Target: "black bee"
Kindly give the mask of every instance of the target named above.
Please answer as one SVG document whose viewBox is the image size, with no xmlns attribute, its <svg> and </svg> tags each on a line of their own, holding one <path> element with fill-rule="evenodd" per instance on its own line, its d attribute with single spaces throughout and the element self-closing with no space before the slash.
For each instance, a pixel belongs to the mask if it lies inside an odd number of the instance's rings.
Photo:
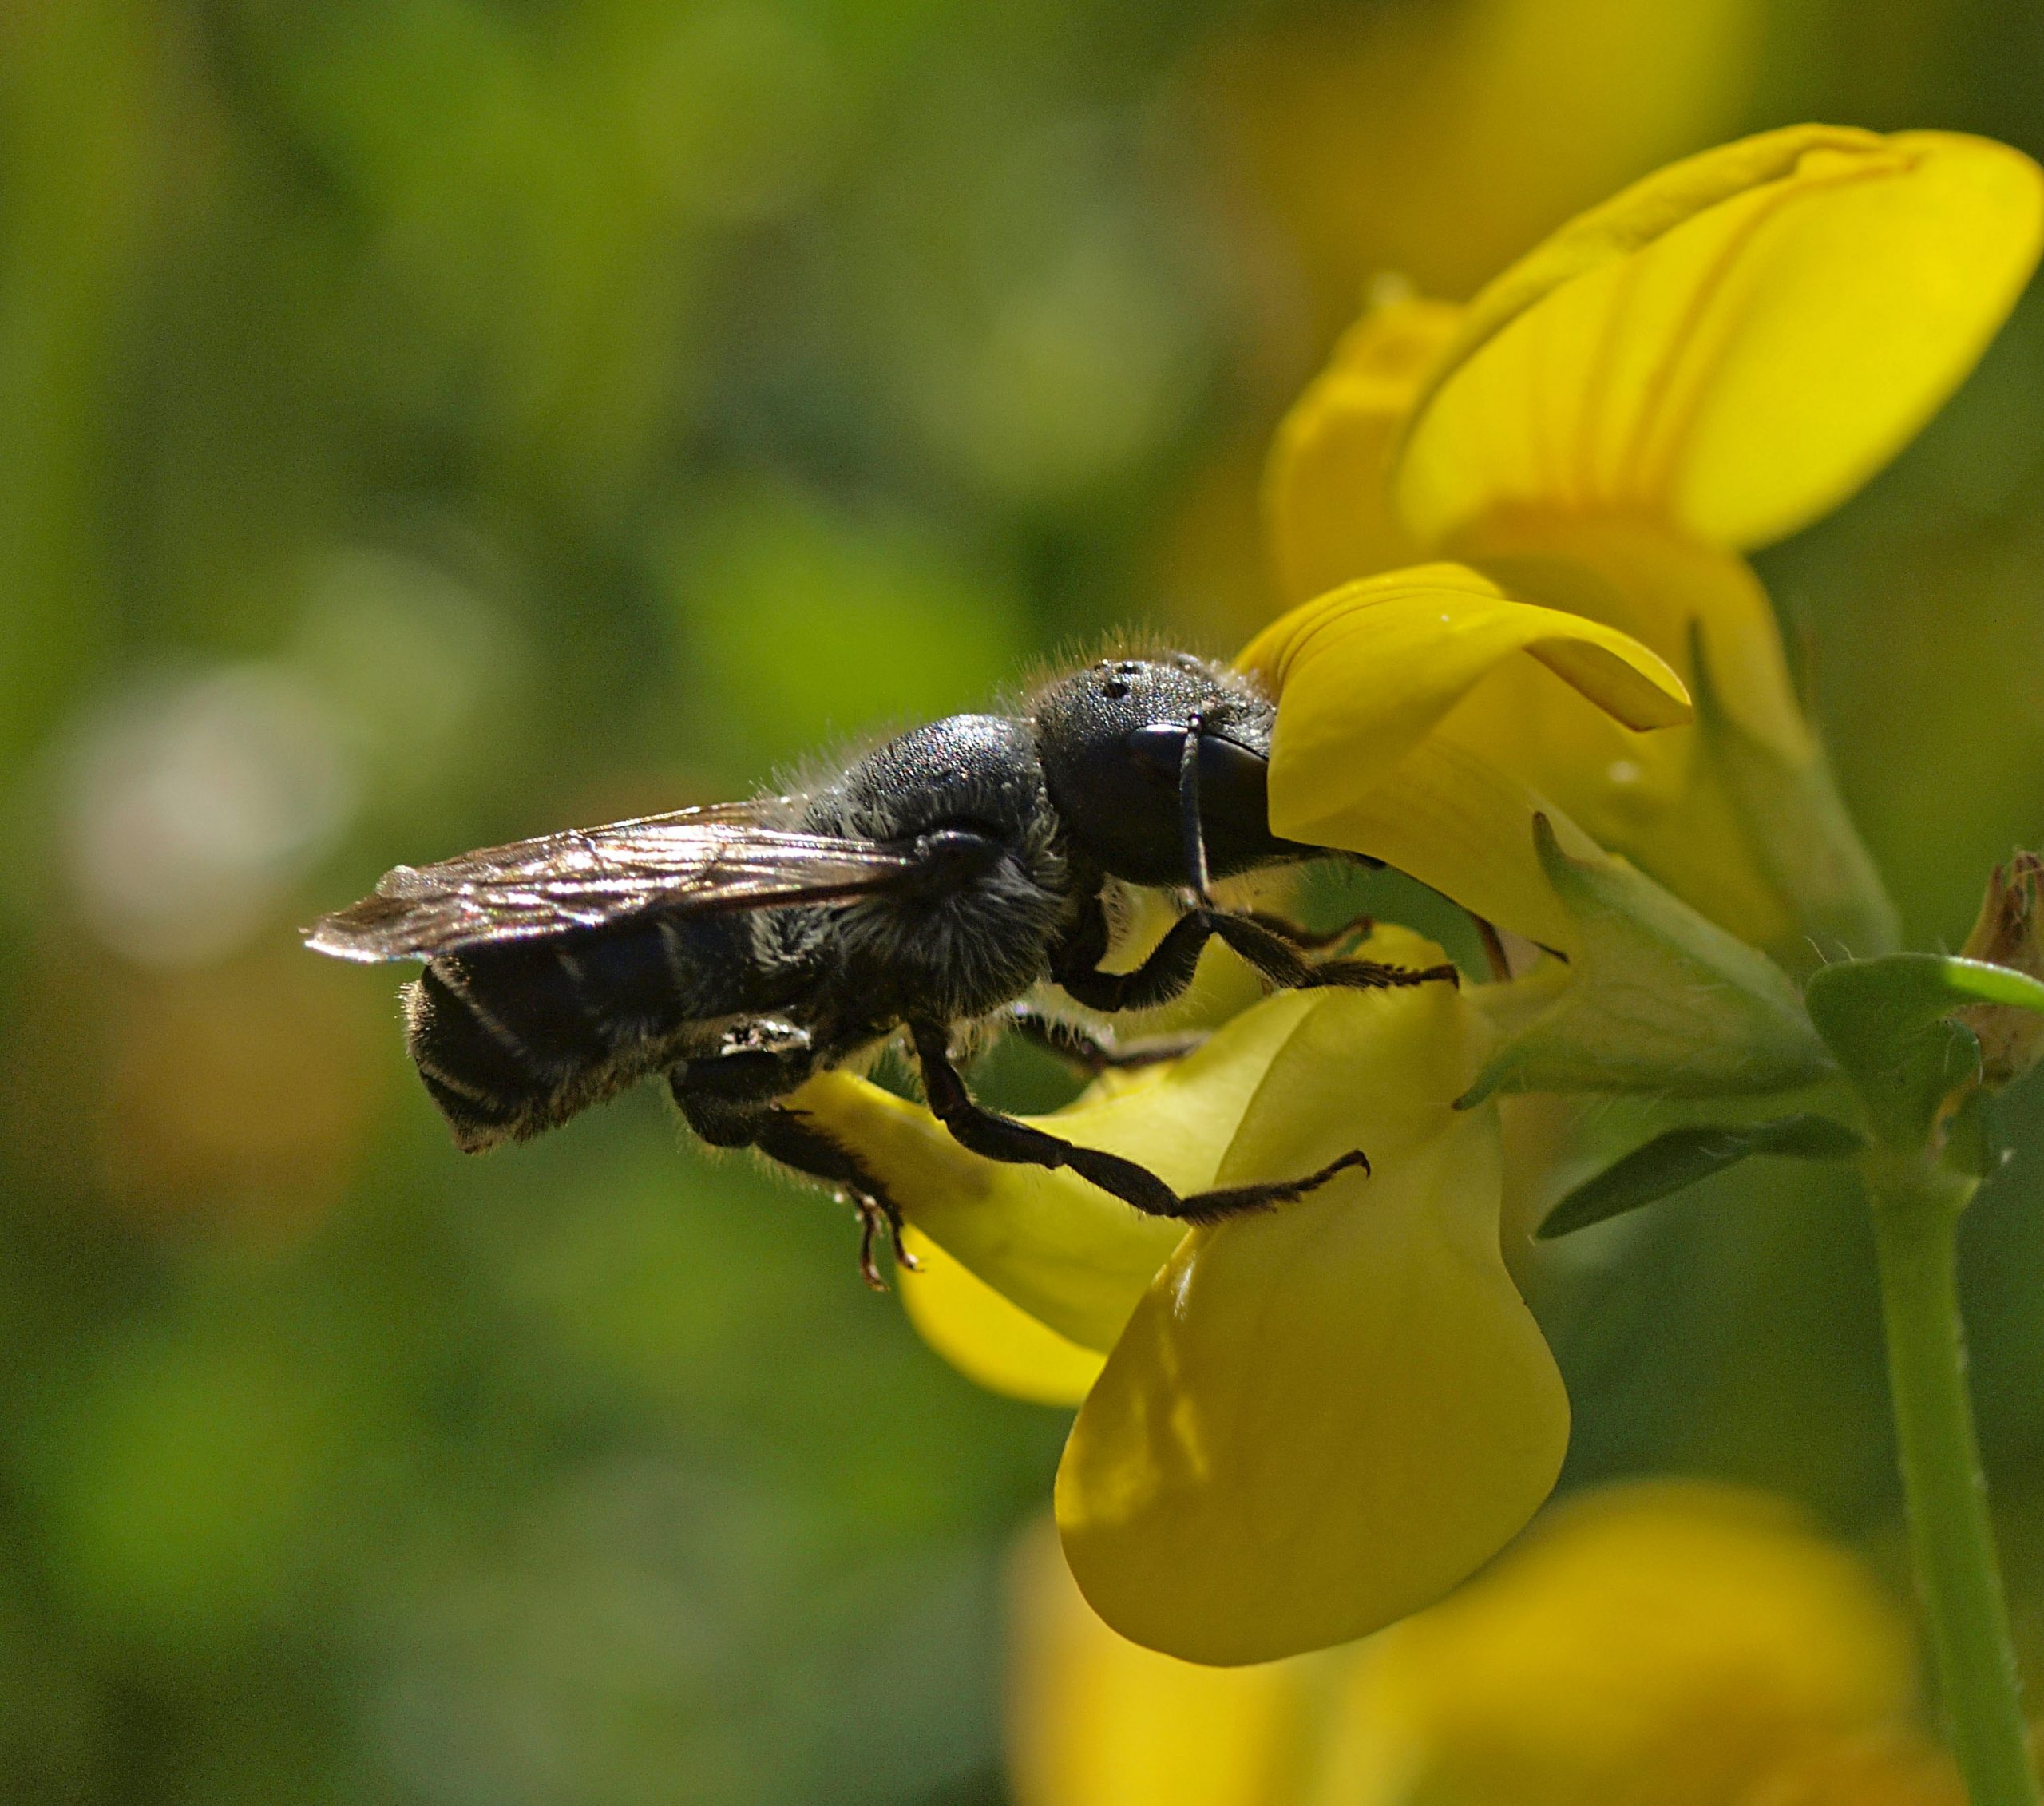
<svg viewBox="0 0 2044 1806">
<path fill-rule="evenodd" d="M 465 1151 L 537 1135 L 652 1072 L 663 1073 L 687 1123 L 708 1143 L 747 1147 L 847 1192 L 862 1213 L 867 1277 L 875 1227 L 899 1228 L 894 1202 L 854 1155 L 784 1101 L 814 1072 L 846 1063 L 906 1028 L 931 1110 L 966 1148 L 992 1159 L 1070 1170 L 1141 1211 L 1199 1222 L 1296 1198 L 1365 1158 L 1358 1150 L 1302 1178 L 1180 1196 L 1140 1164 L 1069 1142 L 975 1103 L 953 1063 L 959 1029 L 1000 1016 L 1060 1043 L 1096 1069 L 1122 1058 L 1107 1044 L 1054 1031 L 1020 1000 L 1047 980 L 1088 1010 L 1110 1012 L 1155 1007 L 1184 990 L 1208 938 L 1218 937 L 1278 986 L 1396 986 L 1456 979 L 1452 965 L 1416 970 L 1316 955 L 1333 943 L 1270 915 L 1218 907 L 1210 881 L 1330 854 L 1276 838 L 1268 827 L 1267 769 L 1275 708 L 1250 677 L 1187 654 L 1105 661 L 1046 684 L 1011 715 L 958 715 L 895 738 L 806 793 L 699 808 L 557 834 L 388 873 L 371 897 L 323 919 L 306 937 L 313 949 L 352 960 L 425 960 L 402 994 L 408 1049 Z M 1178 893 L 1185 912 L 1135 970 L 1109 973 L 1109 893 L 1117 883 Z"/>
</svg>

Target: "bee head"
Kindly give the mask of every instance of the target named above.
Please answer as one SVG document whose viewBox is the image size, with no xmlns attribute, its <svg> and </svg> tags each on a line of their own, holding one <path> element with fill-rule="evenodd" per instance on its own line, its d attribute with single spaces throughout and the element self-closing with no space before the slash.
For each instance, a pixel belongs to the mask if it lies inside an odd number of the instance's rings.
<svg viewBox="0 0 2044 1806">
<path fill-rule="evenodd" d="M 1274 838 L 1268 823 L 1268 763 L 1275 708 L 1250 678 L 1223 665 L 1179 653 L 1153 658 L 1104 660 L 1049 686 L 1035 701 L 1038 750 L 1049 794 L 1074 843 L 1109 874 L 1135 884 L 1170 887 L 1192 882 L 1182 812 L 1189 776 L 1194 786 L 1209 871 L 1218 877 L 1304 855 L 1311 850 Z"/>
</svg>

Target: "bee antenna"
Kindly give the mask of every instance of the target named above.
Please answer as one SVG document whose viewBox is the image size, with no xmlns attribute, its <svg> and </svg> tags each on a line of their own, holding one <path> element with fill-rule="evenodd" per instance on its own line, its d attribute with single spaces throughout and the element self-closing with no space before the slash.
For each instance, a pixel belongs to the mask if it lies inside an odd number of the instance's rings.
<svg viewBox="0 0 2044 1806">
<path fill-rule="evenodd" d="M 1210 905 L 1209 870 L 1201 810 L 1199 766 L 1201 737 L 1205 724 L 1202 715 L 1195 711 L 1187 725 L 1180 756 L 1179 792 L 1182 833 L 1188 881 L 1202 905 Z"/>
</svg>

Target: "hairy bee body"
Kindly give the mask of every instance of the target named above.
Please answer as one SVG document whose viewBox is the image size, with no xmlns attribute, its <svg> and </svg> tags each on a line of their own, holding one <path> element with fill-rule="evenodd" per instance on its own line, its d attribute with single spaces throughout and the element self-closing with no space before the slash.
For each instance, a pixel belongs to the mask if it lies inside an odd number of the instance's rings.
<svg viewBox="0 0 2044 1806">
<path fill-rule="evenodd" d="M 763 921 L 741 916 L 695 918 L 661 915 L 564 941 L 539 940 L 476 948 L 434 959 L 401 992 L 407 1047 L 426 1086 L 465 1151 L 479 1151 L 503 1141 L 528 1139 L 715 1043 L 720 1024 L 778 1008 L 788 986 L 769 982 L 779 968 L 759 956 Z"/>
<path fill-rule="evenodd" d="M 1309 960 L 1311 942 L 1281 921 L 1214 906 L 1209 880 L 1325 853 L 1270 833 L 1266 786 L 1274 708 L 1246 676 L 1186 655 L 1102 662 L 1047 684 L 1012 714 L 954 715 L 889 740 L 810 791 L 572 832 L 389 873 L 374 895 L 319 924 L 308 944 L 344 958 L 423 958 L 426 969 L 404 992 L 407 1043 L 427 1089 L 465 1150 L 537 1135 L 649 1075 L 663 1074 L 692 1129 L 712 1144 L 749 1146 L 889 1211 L 883 1187 L 782 1102 L 815 1072 L 843 1064 L 905 1029 L 933 1109 L 962 1143 L 990 1158 L 1072 1168 L 1141 1209 L 1191 1217 L 1294 1195 L 1312 1180 L 1179 1199 L 1146 1170 L 979 1108 L 950 1064 L 955 1032 L 1010 1008 L 1046 982 L 1095 1011 L 1147 1008 L 1183 989 L 1205 941 L 1218 935 L 1278 984 L 1387 984 L 1453 976 L 1450 968 L 1412 974 L 1356 960 Z M 1109 891 L 1123 885 L 1170 889 L 1191 905 L 1136 972 L 1107 973 Z"/>
</svg>

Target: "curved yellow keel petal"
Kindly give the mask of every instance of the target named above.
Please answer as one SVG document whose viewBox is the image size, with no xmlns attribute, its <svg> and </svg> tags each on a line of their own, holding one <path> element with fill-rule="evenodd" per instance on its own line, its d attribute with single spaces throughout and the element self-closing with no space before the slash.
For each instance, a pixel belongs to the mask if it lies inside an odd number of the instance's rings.
<svg viewBox="0 0 2044 1806">
<path fill-rule="evenodd" d="M 1075 1407 L 1084 1398 L 1103 1364 L 1105 1356 L 1064 1338 L 995 1290 L 911 1225 L 903 1230 L 902 1248 L 916 1265 L 897 1269 L 896 1283 L 909 1319 L 928 1345 L 966 1377 L 989 1390 L 1034 1403 Z"/>
<path fill-rule="evenodd" d="M 1076 1421 L 1059 1475 L 1056 1508 L 1068 1561 L 1094 1609 L 1132 1641 L 1190 1660 L 1227 1665 L 1264 1661 L 1360 1636 L 1432 1602 L 1494 1553 L 1529 1517 L 1552 1486 L 1567 1440 L 1567 1404 L 1552 1357 L 1506 1271 L 1498 1244 L 1501 1166 L 1495 1113 L 1451 1107 L 1472 1042 L 1452 992 L 1331 997 L 1280 1063 L 1237 1139 L 1222 1178 L 1319 1162 L 1360 1144 L 1376 1164 L 1373 1177 L 1351 1171 L 1298 1203 L 1190 1235 L 1147 1290 Z"/>
</svg>

